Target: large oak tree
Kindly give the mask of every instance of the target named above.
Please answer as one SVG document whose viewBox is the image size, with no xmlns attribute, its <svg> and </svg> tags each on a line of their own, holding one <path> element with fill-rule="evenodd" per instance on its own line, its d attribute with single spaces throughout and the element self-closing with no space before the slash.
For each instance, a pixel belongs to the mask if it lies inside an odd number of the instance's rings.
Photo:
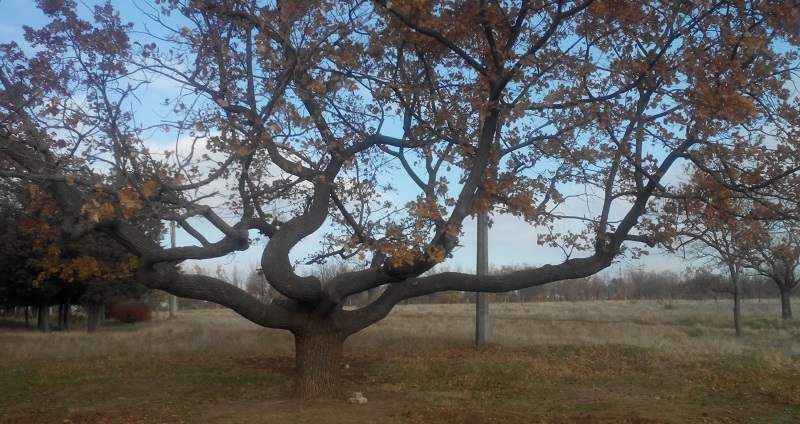
<svg viewBox="0 0 800 424">
<path fill-rule="evenodd" d="M 637 255 L 673 229 L 648 214 L 652 199 L 671 194 L 667 176 L 676 163 L 691 163 L 710 173 L 729 166 L 761 170 L 766 185 L 794 171 L 796 146 L 742 134 L 768 124 L 793 100 L 788 82 L 797 66 L 800 14 L 795 1 L 478 1 L 196 1 L 162 0 L 142 5 L 135 17 L 147 21 L 133 26 L 107 3 L 88 10 L 70 1 L 39 1 L 39 6 L 53 21 L 43 29 L 26 28 L 26 47 L 13 43 L 0 46 L 0 156 L 2 177 L 35 183 L 58 204 L 62 237 L 77 238 L 102 230 L 138 258 L 138 276 L 151 287 L 224 305 L 261 326 L 290 330 L 296 339 L 296 397 L 337 396 L 340 355 L 346 337 L 384 318 L 400 300 L 447 290 L 501 292 L 591 275 L 609 266 L 617 255 Z M 447 272 L 420 277 L 452 255 L 468 217 L 484 211 L 514 215 L 531 225 L 530 240 L 563 249 L 565 261 L 490 277 Z M 250 248 L 262 248 L 261 272 L 284 300 L 266 303 L 215 277 L 178 273 L 180 261 L 214 258 Z M 296 273 L 289 253 L 313 234 L 315 246 L 310 263 L 335 256 L 363 259 L 364 269 L 342 273 L 326 282 Z M 175 221 L 196 243 L 174 248 L 161 247 L 130 219 L 138 214 Z M 367 306 L 345 311 L 346 298 L 385 285 L 386 289 Z M 151 100 L 167 86 L 167 99 Z M 789 160 L 774 162 L 777 151 Z M 171 135 L 175 147 L 162 147 Z"/>
</svg>

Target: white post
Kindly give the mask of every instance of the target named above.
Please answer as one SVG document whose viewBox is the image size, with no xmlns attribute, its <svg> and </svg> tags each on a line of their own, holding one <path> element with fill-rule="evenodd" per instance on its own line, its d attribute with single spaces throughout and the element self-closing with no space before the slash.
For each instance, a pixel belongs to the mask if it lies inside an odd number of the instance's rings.
<svg viewBox="0 0 800 424">
<path fill-rule="evenodd" d="M 178 304 L 177 297 L 171 294 L 168 294 L 169 312 L 169 317 L 172 318 L 177 315 L 178 308 Z M 176 247 L 176 222 L 174 221 L 170 221 L 171 239 L 171 247 L 174 248 Z"/>
<path fill-rule="evenodd" d="M 488 212 L 480 212 L 477 218 L 477 263 L 476 267 L 477 275 L 484 276 L 488 274 Z M 487 293 L 478 292 L 476 295 L 476 345 L 483 345 L 487 343 L 490 337 L 489 305 Z"/>
</svg>

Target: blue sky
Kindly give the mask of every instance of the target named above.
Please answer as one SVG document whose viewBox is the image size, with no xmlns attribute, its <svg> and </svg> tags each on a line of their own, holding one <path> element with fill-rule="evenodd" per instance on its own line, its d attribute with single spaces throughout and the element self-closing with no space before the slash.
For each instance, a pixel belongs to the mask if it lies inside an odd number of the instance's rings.
<svg viewBox="0 0 800 424">
<path fill-rule="evenodd" d="M 549 263 L 558 263 L 565 259 L 562 252 L 558 249 L 540 246 L 536 242 L 536 230 L 518 219 L 508 215 L 494 215 L 494 224 L 489 234 L 490 243 L 489 256 L 491 266 L 514 265 L 530 265 L 537 266 Z M 46 18 L 36 9 L 33 0 L 0 0 L 0 42 L 16 41 L 22 42 L 22 25 L 41 26 L 47 22 Z M 621 269 L 638 268 L 657 270 L 682 270 L 686 267 L 678 257 L 657 252 L 640 260 L 632 261 L 621 258 L 619 263 L 606 272 L 616 276 Z M 474 270 L 476 250 L 475 221 L 466 221 L 465 226 L 465 233 L 461 240 L 462 247 L 457 248 L 453 258 L 444 264 L 452 269 L 458 268 L 467 271 Z M 260 246 L 255 246 L 246 252 L 241 252 L 228 257 L 204 261 L 200 264 L 207 269 L 214 270 L 219 264 L 230 271 L 235 263 L 240 272 L 247 272 L 252 266 L 258 266 L 261 254 Z M 320 239 L 313 235 L 300 245 L 293 254 L 295 259 L 300 259 L 315 248 L 315 240 Z M 179 234 L 178 243 L 183 244 L 191 242 L 187 234 Z M 114 2 L 117 7 L 131 6 L 131 2 Z M 576 252 L 574 256 L 580 256 L 586 252 Z M 123 20 L 129 20 L 123 12 Z M 163 143 L 175 143 L 174 139 Z"/>
</svg>

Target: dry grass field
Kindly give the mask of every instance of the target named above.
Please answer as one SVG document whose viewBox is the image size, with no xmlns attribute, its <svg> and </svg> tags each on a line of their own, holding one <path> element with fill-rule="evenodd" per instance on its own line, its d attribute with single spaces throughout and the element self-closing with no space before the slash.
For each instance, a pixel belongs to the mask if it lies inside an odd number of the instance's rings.
<svg viewBox="0 0 800 424">
<path fill-rule="evenodd" d="M 296 402 L 287 398 L 292 389 L 293 339 L 288 333 L 262 329 L 225 310 L 182 312 L 176 320 L 159 319 L 145 324 L 107 326 L 93 335 L 80 331 L 48 334 L 0 327 L 0 423 L 338 423 L 483 423 L 627 423 L 744 422 L 777 423 L 800 422 L 800 323 L 780 320 L 778 300 L 744 302 L 745 337 L 734 338 L 731 322 L 731 301 L 703 302 L 608 301 L 567 303 L 492 304 L 492 345 L 478 349 L 474 348 L 474 305 L 399 305 L 386 320 L 350 338 L 345 346 L 344 392 L 362 391 L 370 403 L 354 406 L 343 401 Z"/>
</svg>

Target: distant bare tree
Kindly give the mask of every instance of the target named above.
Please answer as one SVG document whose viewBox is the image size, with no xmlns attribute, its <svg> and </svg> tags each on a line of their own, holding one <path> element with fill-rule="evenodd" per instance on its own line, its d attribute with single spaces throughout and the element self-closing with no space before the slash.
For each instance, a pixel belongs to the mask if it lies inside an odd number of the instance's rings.
<svg viewBox="0 0 800 424">
<path fill-rule="evenodd" d="M 249 273 L 245 283 L 245 289 L 247 293 L 259 300 L 267 303 L 270 299 L 271 289 L 266 279 L 260 269 L 254 267 Z"/>
<path fill-rule="evenodd" d="M 763 231 L 762 236 L 742 258 L 743 263 L 749 268 L 753 269 L 757 274 L 765 277 L 775 283 L 779 290 L 781 301 L 781 318 L 786 319 L 792 319 L 791 300 L 791 292 L 800 282 L 800 238 L 799 229 L 793 221 L 772 222 L 772 228 L 767 228 Z"/>
</svg>

